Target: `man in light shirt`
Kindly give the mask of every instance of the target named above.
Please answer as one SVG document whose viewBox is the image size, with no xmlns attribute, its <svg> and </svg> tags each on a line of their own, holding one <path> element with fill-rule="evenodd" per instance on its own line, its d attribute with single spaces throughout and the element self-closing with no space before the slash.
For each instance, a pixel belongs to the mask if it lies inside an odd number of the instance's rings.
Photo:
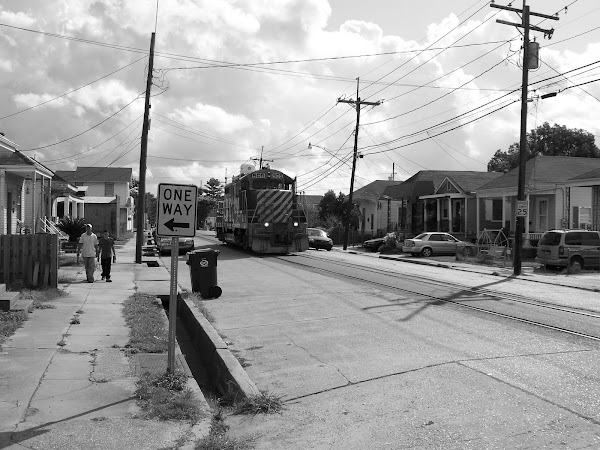
<svg viewBox="0 0 600 450">
<path fill-rule="evenodd" d="M 81 251 L 81 254 L 86 272 L 87 283 L 93 283 L 94 281 L 95 260 L 98 249 L 98 240 L 96 235 L 92 231 L 92 224 L 86 224 L 86 232 L 80 237 L 78 245 L 78 256 Z"/>
</svg>

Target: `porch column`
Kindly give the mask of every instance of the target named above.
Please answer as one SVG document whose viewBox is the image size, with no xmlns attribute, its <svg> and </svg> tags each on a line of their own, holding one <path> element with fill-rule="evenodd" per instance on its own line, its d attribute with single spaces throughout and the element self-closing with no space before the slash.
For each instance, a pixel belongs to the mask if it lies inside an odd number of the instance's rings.
<svg viewBox="0 0 600 450">
<path fill-rule="evenodd" d="M 429 231 L 427 229 L 427 214 L 426 214 L 428 202 L 430 200 L 426 199 L 424 200 L 423 215 L 423 231 L 425 232 Z"/>
<path fill-rule="evenodd" d="M 51 178 L 48 178 L 47 197 L 47 214 L 51 216 L 55 216 L 52 213 L 52 197 L 51 182 Z"/>
<path fill-rule="evenodd" d="M 525 225 L 524 233 L 523 246 L 529 247 L 531 244 L 530 245 L 529 228 L 529 215 L 530 211 L 529 204 L 529 195 L 527 192 L 525 200 L 527 201 L 528 208 L 527 209 L 527 215 L 524 219 Z"/>
<path fill-rule="evenodd" d="M 5 173 L 5 169 L 0 169 L 0 235 L 7 234 L 7 221 L 8 215 L 6 209 L 13 206 L 7 204 L 8 200 Z"/>
<path fill-rule="evenodd" d="M 436 198 L 436 216 L 437 214 L 436 220 L 437 224 L 435 232 L 436 231 L 440 231 L 440 219 L 441 215 L 440 200 L 439 198 Z"/>
<path fill-rule="evenodd" d="M 475 195 L 476 207 L 476 236 L 477 240 L 479 239 L 480 229 L 480 200 L 477 194 Z"/>
<path fill-rule="evenodd" d="M 465 197 L 464 200 L 464 228 L 465 238 L 466 238 L 468 231 L 468 219 L 467 221 L 468 215 L 468 211 L 467 207 L 468 203 L 468 197 Z"/>
<path fill-rule="evenodd" d="M 449 222 L 448 227 L 449 231 L 448 232 L 452 233 L 453 231 L 453 209 L 452 200 L 449 196 L 446 200 L 448 203 L 448 220 Z"/>
<path fill-rule="evenodd" d="M 30 229 L 32 234 L 35 234 L 37 220 L 36 219 L 36 188 L 35 190 L 36 184 L 36 172 L 34 171 L 33 173 L 31 191 L 31 197 L 30 197 L 32 204 L 32 212 L 31 225 Z"/>
<path fill-rule="evenodd" d="M 505 208 L 506 200 L 506 196 L 503 195 L 502 198 L 502 224 L 501 228 L 504 228 L 506 220 Z"/>
</svg>

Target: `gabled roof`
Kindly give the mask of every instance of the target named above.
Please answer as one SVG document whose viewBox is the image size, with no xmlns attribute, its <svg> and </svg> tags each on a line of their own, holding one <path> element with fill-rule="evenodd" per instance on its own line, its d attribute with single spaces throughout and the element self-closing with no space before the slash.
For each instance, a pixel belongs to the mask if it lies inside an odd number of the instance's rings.
<svg viewBox="0 0 600 450">
<path fill-rule="evenodd" d="M 45 166 L 41 163 L 31 158 L 15 149 L 12 149 L 4 147 L 0 147 L 0 166 L 27 166 L 38 169 L 41 173 L 45 173 L 50 176 L 54 175 L 53 171 Z"/>
<path fill-rule="evenodd" d="M 381 180 L 377 180 L 353 192 L 353 199 L 377 199 L 388 187 L 398 185 L 402 183 L 401 181 Z"/>
<path fill-rule="evenodd" d="M 131 182 L 132 176 L 132 168 L 110 167 L 80 167 L 73 171 L 56 171 L 57 174 L 66 180 L 71 183 L 105 182 Z"/>
<path fill-rule="evenodd" d="M 599 169 L 595 169 L 572 178 L 569 180 L 576 180 L 595 179 L 600 178 L 600 167 Z"/>
<path fill-rule="evenodd" d="M 416 198 L 423 195 L 432 195 L 435 191 L 443 182 L 447 177 L 456 185 L 461 187 L 464 191 L 469 192 L 473 190 L 477 187 L 495 177 L 502 175 L 485 172 L 471 171 L 450 171 L 424 170 L 417 173 L 399 185 L 388 187 L 383 194 L 396 199 L 401 199 Z"/>
<path fill-rule="evenodd" d="M 553 185 L 564 183 L 581 175 L 586 174 L 593 170 L 600 169 L 600 158 L 571 157 L 565 156 L 537 156 L 526 162 L 525 179 L 526 186 L 547 185 Z M 518 182 L 519 168 L 517 167 L 502 176 L 495 179 L 480 188 L 482 190 L 514 188 L 518 188 Z"/>
</svg>

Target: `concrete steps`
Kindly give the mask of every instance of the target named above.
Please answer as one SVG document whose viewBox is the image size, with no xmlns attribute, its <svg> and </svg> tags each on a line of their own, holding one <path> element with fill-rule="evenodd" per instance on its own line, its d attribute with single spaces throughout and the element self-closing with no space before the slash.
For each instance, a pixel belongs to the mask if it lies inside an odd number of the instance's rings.
<svg viewBox="0 0 600 450">
<path fill-rule="evenodd" d="M 0 311 L 8 312 L 9 311 L 13 312 L 22 311 L 30 312 L 33 308 L 33 300 L 29 299 L 19 299 L 19 292 L 7 292 L 5 284 L 0 284 Z"/>
</svg>

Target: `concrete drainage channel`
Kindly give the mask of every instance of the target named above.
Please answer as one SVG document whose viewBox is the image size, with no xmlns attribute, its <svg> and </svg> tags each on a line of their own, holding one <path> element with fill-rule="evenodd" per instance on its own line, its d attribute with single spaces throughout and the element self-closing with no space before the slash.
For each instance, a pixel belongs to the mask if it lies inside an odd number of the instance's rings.
<svg viewBox="0 0 600 450">
<path fill-rule="evenodd" d="M 210 323 L 197 308 L 192 301 L 178 295 L 177 308 L 177 341 L 190 370 L 200 387 L 216 391 L 219 395 L 230 394 L 237 396 L 252 397 L 260 394 L 260 391 Z M 162 302 L 166 312 L 168 312 L 169 302 L 169 296 L 158 296 Z"/>
</svg>

